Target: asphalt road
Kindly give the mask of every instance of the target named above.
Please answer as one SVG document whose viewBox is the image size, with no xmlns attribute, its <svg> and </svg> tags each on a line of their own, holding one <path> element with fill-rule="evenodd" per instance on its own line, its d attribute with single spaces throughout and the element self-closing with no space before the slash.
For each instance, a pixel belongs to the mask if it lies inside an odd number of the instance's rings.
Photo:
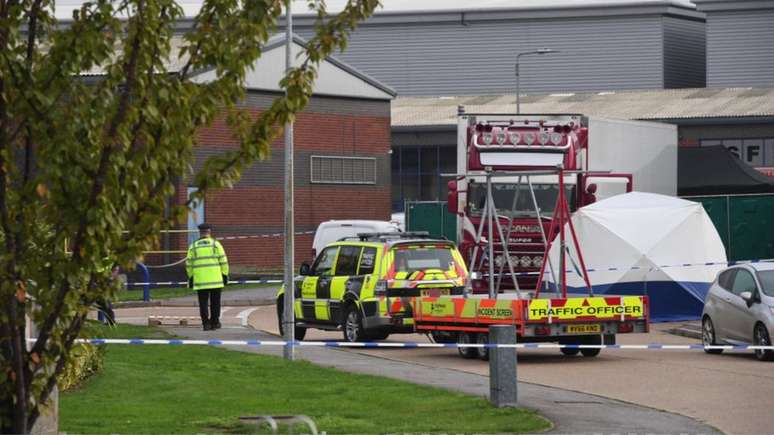
<svg viewBox="0 0 774 435">
<path fill-rule="evenodd" d="M 774 434 L 774 364 L 758 362 L 750 352 L 735 352 L 709 356 L 702 351 L 648 350 L 604 350 L 597 358 L 567 357 L 554 350 L 520 350 L 518 356 L 518 381 L 591 394 L 688 416 L 717 428 L 728 434 Z M 487 376 L 489 363 L 476 360 L 465 360 L 457 356 L 454 349 L 358 349 L 353 352 L 399 361 Z M 669 334 L 663 331 L 674 325 L 655 324 L 650 334 L 619 335 L 618 344 L 645 344 L 650 343 L 673 344 L 697 343 L 697 340 Z M 255 328 L 273 333 L 277 333 L 276 316 L 273 306 L 261 307 L 249 316 L 249 324 Z M 341 340 L 341 332 L 308 331 L 306 340 Z M 428 342 L 427 338 L 420 335 L 393 335 L 387 341 L 407 341 Z M 625 427 L 620 429 L 624 433 L 628 433 Z"/>
</svg>

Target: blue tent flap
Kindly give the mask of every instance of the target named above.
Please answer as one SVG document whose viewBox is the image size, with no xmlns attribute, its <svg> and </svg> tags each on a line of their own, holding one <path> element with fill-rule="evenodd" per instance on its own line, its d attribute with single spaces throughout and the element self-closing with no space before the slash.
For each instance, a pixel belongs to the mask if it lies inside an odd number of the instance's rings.
<svg viewBox="0 0 774 435">
<path fill-rule="evenodd" d="M 649 296 L 651 321 L 656 322 L 684 321 L 700 319 L 704 304 L 703 302 L 711 284 L 702 282 L 649 281 L 647 283 L 640 281 L 609 284 L 593 285 L 594 295 L 644 295 Z M 583 287 L 568 287 L 568 293 L 579 294 L 587 294 L 587 289 Z"/>
</svg>

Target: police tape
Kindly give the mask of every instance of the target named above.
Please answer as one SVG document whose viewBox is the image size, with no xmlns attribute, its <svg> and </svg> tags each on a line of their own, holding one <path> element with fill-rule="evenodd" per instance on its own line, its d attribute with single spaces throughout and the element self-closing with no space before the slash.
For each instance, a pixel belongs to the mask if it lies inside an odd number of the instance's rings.
<svg viewBox="0 0 774 435">
<path fill-rule="evenodd" d="M 185 281 L 161 281 L 157 282 L 127 282 L 126 285 L 129 286 L 143 286 L 147 285 L 160 286 L 187 286 L 189 282 Z M 282 284 L 284 280 L 276 279 L 265 279 L 263 280 L 229 280 L 228 285 L 253 284 Z"/>
<path fill-rule="evenodd" d="M 698 263 L 684 263 L 663 265 L 645 266 L 623 266 L 603 267 L 587 268 L 586 272 L 592 273 L 601 272 L 619 271 L 642 270 L 650 272 L 670 268 L 694 267 L 717 266 L 731 266 L 736 265 L 774 262 L 774 257 L 767 259 L 755 259 L 749 260 L 727 261 L 702 262 Z M 540 271 L 536 272 L 519 272 L 513 274 L 516 276 L 533 276 L 540 275 Z M 580 274 L 580 269 L 567 269 L 566 272 Z M 550 275 L 550 271 L 546 268 L 543 273 L 546 276 Z M 483 276 L 489 275 L 484 272 Z M 510 275 L 506 271 L 505 274 Z"/>
<path fill-rule="evenodd" d="M 98 345 L 103 344 L 154 345 L 198 345 L 221 346 L 268 346 L 283 347 L 287 346 L 300 347 L 366 348 L 484 348 L 488 349 L 499 348 L 530 349 L 605 349 L 628 350 L 763 350 L 774 351 L 774 345 L 719 345 L 705 346 L 701 344 L 574 344 L 539 343 L 496 344 L 492 343 L 428 343 L 406 342 L 350 342 L 328 341 L 294 341 L 290 342 L 281 340 L 231 340 L 211 339 L 207 340 L 169 339 L 117 339 L 86 338 L 76 340 L 76 342 Z"/>
<path fill-rule="evenodd" d="M 625 267 L 613 267 L 591 268 L 585 270 L 591 273 L 600 272 L 619 271 L 640 270 L 655 271 L 660 269 L 684 267 L 714 266 L 723 265 L 734 266 L 732 265 L 774 262 L 774 258 L 768 259 L 760 259 L 717 262 L 687 263 L 668 265 L 661 265 L 650 267 L 637 266 Z M 132 282 L 125 284 L 128 286 L 141 286 L 150 285 L 155 286 L 188 285 L 187 281 L 161 281 L 159 282 Z M 282 284 L 283 280 L 230 280 L 228 285 L 235 284 Z M 540 274 L 540 272 L 516 272 L 513 276 L 535 276 Z M 581 273 L 573 269 L 565 271 L 568 273 Z M 550 272 L 547 268 L 544 272 L 544 276 L 549 276 Z M 251 236 L 238 236 L 247 238 Z M 489 276 L 485 272 L 484 277 Z"/>
<path fill-rule="evenodd" d="M 267 238 L 280 237 L 284 236 L 284 233 L 274 233 L 270 234 L 249 235 L 231 236 L 221 236 L 215 238 L 218 240 L 239 240 L 246 239 Z M 294 235 L 311 235 L 315 234 L 315 231 L 305 231 L 301 232 L 295 232 Z"/>
</svg>

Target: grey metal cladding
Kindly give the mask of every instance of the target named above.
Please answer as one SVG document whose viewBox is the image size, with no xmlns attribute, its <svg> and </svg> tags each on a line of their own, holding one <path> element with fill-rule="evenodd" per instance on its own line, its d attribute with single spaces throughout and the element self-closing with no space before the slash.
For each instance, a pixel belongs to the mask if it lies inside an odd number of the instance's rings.
<svg viewBox="0 0 774 435">
<path fill-rule="evenodd" d="M 514 65 L 516 53 L 547 47 L 562 52 L 521 58 L 521 92 L 587 91 L 639 89 L 659 89 L 663 87 L 662 14 L 643 16 L 594 17 L 574 18 L 495 21 L 443 22 L 429 22 L 421 24 L 393 24 L 361 27 L 354 33 L 346 51 L 337 57 L 396 89 L 400 96 L 423 95 L 484 95 L 513 93 L 515 89 Z"/>
<path fill-rule="evenodd" d="M 671 17 L 663 17 L 664 53 L 664 88 L 700 88 L 706 86 L 706 33 L 705 24 L 702 22 Z"/>
<path fill-rule="evenodd" d="M 756 10 L 754 11 L 720 11 L 707 13 L 707 63 L 708 74 L 707 87 L 774 86 L 774 10 Z"/>
</svg>

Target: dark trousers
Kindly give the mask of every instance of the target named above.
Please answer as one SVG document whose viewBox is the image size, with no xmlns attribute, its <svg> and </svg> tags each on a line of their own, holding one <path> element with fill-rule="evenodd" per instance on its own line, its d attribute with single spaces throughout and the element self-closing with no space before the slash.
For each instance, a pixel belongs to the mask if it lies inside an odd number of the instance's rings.
<svg viewBox="0 0 774 435">
<path fill-rule="evenodd" d="M 222 288 L 215 289 L 201 290 L 197 291 L 199 304 L 200 314 L 203 323 L 208 321 L 215 323 L 219 321 L 221 306 L 221 294 Z M 209 301 L 209 312 L 208 309 L 208 299 Z"/>
</svg>

